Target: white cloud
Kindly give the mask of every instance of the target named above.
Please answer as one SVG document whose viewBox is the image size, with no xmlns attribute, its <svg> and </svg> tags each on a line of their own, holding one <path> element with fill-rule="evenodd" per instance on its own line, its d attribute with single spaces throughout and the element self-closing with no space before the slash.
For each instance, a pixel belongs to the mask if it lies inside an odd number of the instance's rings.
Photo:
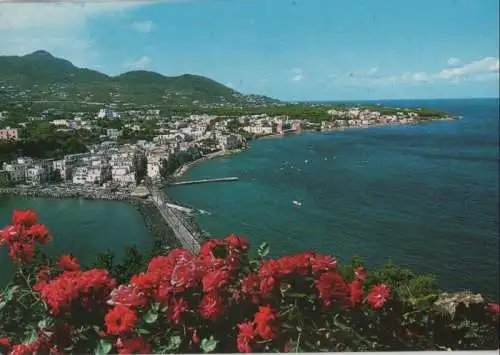
<svg viewBox="0 0 500 355">
<path fill-rule="evenodd" d="M 45 50 L 55 55 L 69 60 L 79 66 L 91 66 L 96 67 L 97 59 L 99 55 L 94 46 L 94 39 L 89 35 L 90 20 L 103 16 L 122 16 L 128 11 L 144 5 L 149 2 L 131 1 L 108 2 L 104 1 L 83 2 L 69 1 L 68 2 L 24 3 L 0 2 L 0 55 L 23 55 L 41 49 Z"/>
<path fill-rule="evenodd" d="M 142 56 L 142 57 L 134 61 L 130 61 L 126 63 L 125 62 L 124 68 L 128 70 L 143 70 L 147 69 L 150 65 L 151 61 L 152 61 L 150 57 L 144 56 Z"/>
<path fill-rule="evenodd" d="M 446 79 L 450 79 L 471 76 L 493 72 L 498 72 L 499 68 L 499 58 L 487 57 L 482 59 L 471 62 L 455 68 L 447 69 L 442 70 L 437 76 L 439 78 Z"/>
<path fill-rule="evenodd" d="M 364 74 L 368 76 L 371 76 L 377 73 L 379 69 L 378 67 L 373 67 L 366 70 Z"/>
<path fill-rule="evenodd" d="M 414 85 L 439 82 L 444 83 L 458 83 L 464 81 L 486 81 L 499 79 L 499 58 L 487 57 L 452 68 L 443 69 L 437 72 L 429 73 L 421 71 L 417 72 L 405 72 L 398 74 L 386 76 L 373 76 L 377 71 L 366 70 L 341 76 L 336 76 L 334 80 L 337 84 L 356 86 L 393 86 L 401 84 Z M 358 73 L 369 73 L 373 71 L 373 75 L 361 75 Z"/>
<path fill-rule="evenodd" d="M 132 23 L 131 28 L 135 31 L 143 33 L 148 33 L 152 31 L 153 27 L 154 26 L 152 21 L 137 21 Z"/>
<path fill-rule="evenodd" d="M 450 57 L 452 58 L 449 58 L 447 62 L 448 64 L 454 66 L 459 65 L 463 62 L 459 59 L 454 57 Z"/>
<path fill-rule="evenodd" d="M 303 71 L 301 68 L 295 68 L 293 69 L 292 70 L 293 75 L 292 77 L 292 81 L 294 81 L 298 82 L 304 80 L 304 76 Z"/>
</svg>

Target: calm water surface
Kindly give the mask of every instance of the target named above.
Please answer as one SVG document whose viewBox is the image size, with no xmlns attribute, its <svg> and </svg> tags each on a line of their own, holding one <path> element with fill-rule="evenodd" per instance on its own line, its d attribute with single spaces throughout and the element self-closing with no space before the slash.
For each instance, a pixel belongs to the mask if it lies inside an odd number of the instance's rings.
<svg viewBox="0 0 500 355">
<path fill-rule="evenodd" d="M 53 235 L 53 241 L 43 248 L 50 255 L 59 255 L 65 253 L 72 253 L 83 263 L 89 263 L 93 261 L 97 253 L 109 250 L 113 251 L 118 259 L 122 258 L 125 246 L 132 245 L 137 245 L 140 250 L 150 250 L 152 239 L 151 234 L 144 225 L 142 217 L 133 207 L 125 203 L 106 201 L 93 201 L 64 199 L 60 200 L 50 199 L 37 199 L 18 197 L 0 197 L 0 226 L 9 225 L 13 209 L 34 209 L 39 215 L 39 222 L 45 224 Z M 7 283 L 10 277 L 13 267 L 8 257 L 6 247 L 0 250 L 0 284 Z"/>
<path fill-rule="evenodd" d="M 227 176 L 239 176 L 239 182 L 178 187 L 168 190 L 175 200 L 212 213 L 196 217 L 202 227 L 213 235 L 222 236 L 232 232 L 247 236 L 254 245 L 267 240 L 276 256 L 306 249 L 332 253 L 345 262 L 354 254 L 362 256 L 369 265 L 380 264 L 390 258 L 396 263 L 411 267 L 420 272 L 434 272 L 443 286 L 453 290 L 472 289 L 498 299 L 499 265 L 499 177 L 498 132 L 499 126 L 498 99 L 486 100 L 451 100 L 387 102 L 393 106 L 435 107 L 464 117 L 456 121 L 442 121 L 410 126 L 397 126 L 346 130 L 342 132 L 308 133 L 297 136 L 259 140 L 252 143 L 249 151 L 236 156 L 210 161 L 191 169 L 184 178 L 191 179 Z M 302 207 L 294 205 L 293 200 L 301 201 Z"/>
</svg>

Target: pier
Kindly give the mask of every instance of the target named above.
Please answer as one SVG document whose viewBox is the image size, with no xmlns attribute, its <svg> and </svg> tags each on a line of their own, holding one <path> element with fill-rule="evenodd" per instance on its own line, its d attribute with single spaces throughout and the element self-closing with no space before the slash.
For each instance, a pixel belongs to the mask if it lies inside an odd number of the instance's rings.
<svg viewBox="0 0 500 355">
<path fill-rule="evenodd" d="M 175 186 L 190 185 L 197 184 L 212 183 L 223 182 L 236 181 L 240 179 L 237 177 L 224 177 L 222 178 L 207 179 L 197 180 L 188 181 L 174 182 L 169 184 L 169 186 Z"/>
</svg>

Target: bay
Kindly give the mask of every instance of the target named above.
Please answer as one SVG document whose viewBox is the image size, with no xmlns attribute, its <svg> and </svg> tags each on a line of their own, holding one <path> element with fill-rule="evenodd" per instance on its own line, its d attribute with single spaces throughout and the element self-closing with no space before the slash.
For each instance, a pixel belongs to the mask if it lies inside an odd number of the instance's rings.
<svg viewBox="0 0 500 355">
<path fill-rule="evenodd" d="M 362 256 L 369 266 L 378 265 L 390 259 L 396 264 L 436 275 L 441 285 L 450 290 L 470 289 L 498 299 L 499 267 L 499 210 L 498 99 L 432 100 L 382 102 L 395 107 L 428 107 L 447 111 L 462 117 L 453 121 L 438 121 L 415 125 L 404 125 L 345 130 L 340 132 L 310 133 L 280 138 L 263 139 L 252 142 L 247 152 L 206 162 L 189 170 L 183 179 L 198 179 L 237 175 L 241 179 L 236 182 L 176 187 L 167 191 L 176 201 L 211 212 L 196 217 L 202 228 L 215 236 L 223 236 L 231 232 L 247 236 L 254 247 L 265 241 L 269 243 L 274 256 L 308 250 L 334 254 L 344 263 L 354 255 Z M 302 202 L 301 207 L 293 204 L 294 200 Z"/>
</svg>

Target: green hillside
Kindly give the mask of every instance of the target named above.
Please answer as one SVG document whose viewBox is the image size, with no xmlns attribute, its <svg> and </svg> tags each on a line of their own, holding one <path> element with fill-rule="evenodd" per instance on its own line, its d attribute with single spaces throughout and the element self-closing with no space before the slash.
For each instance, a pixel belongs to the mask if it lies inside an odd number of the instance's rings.
<svg viewBox="0 0 500 355">
<path fill-rule="evenodd" d="M 37 101 L 86 103 L 119 104 L 183 105 L 190 106 L 204 105 L 253 106 L 272 104 L 279 101 L 262 96 L 240 94 L 232 89 L 206 77 L 188 74 L 175 77 L 167 77 L 155 72 L 142 70 L 132 71 L 113 77 L 108 76 L 99 72 L 74 66 L 71 62 L 53 56 L 45 51 L 37 51 L 31 54 L 23 56 L 0 56 L 0 104 L 15 102 Z"/>
</svg>

